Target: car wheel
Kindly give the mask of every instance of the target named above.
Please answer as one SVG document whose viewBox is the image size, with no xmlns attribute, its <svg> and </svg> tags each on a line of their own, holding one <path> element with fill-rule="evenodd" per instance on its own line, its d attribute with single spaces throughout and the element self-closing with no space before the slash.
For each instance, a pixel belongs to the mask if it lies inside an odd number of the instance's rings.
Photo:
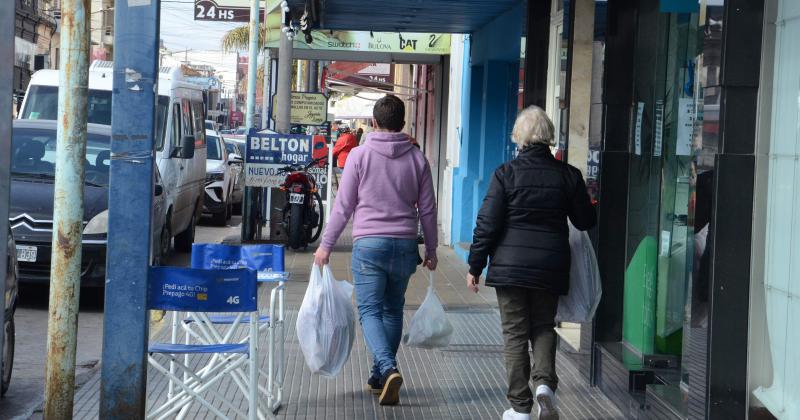
<svg viewBox="0 0 800 420">
<path fill-rule="evenodd" d="M 168 224 L 164 223 L 166 224 L 162 227 L 161 233 L 159 234 L 158 247 L 153 254 L 152 263 L 151 261 L 152 266 L 161 266 L 169 253 L 171 247 L 172 239 Z"/>
<path fill-rule="evenodd" d="M 189 226 L 182 232 L 175 237 L 175 249 L 179 252 L 186 253 L 191 251 L 192 245 L 194 242 L 196 224 L 196 212 L 193 212 L 190 222 Z"/>
<path fill-rule="evenodd" d="M 216 213 L 212 214 L 212 223 L 217 226 L 226 226 L 227 224 L 227 206 L 226 204 L 224 210 L 218 213 Z"/>
<path fill-rule="evenodd" d="M 0 396 L 5 395 L 10 385 L 14 357 L 15 335 L 15 327 L 13 315 L 5 321 L 5 329 L 4 342 L 2 346 L 2 360 L 0 361 L 2 374 L 0 377 Z"/>
</svg>

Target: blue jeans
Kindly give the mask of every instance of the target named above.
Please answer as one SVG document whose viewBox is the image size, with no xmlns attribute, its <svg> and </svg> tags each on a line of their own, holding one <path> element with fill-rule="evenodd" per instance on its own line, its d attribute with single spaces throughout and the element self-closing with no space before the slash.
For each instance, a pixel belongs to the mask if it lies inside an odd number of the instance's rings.
<svg viewBox="0 0 800 420">
<path fill-rule="evenodd" d="M 372 375 L 384 375 L 389 369 L 397 367 L 396 356 L 402 336 L 403 318 L 403 309 L 405 302 L 405 294 L 410 277 L 415 272 L 418 259 L 418 246 L 415 239 L 406 239 L 375 237 L 369 237 L 356 240 L 353 248 L 352 263 L 356 299 L 362 327 L 367 345 L 373 356 L 374 361 Z"/>
</svg>

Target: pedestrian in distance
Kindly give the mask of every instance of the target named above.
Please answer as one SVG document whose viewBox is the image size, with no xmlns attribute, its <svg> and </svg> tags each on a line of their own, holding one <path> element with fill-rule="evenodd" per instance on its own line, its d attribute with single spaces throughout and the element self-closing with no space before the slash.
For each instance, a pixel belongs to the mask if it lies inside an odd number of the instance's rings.
<svg viewBox="0 0 800 420">
<path fill-rule="evenodd" d="M 362 138 L 364 133 L 364 129 L 361 127 L 359 127 L 356 132 L 355 134 L 357 142 L 357 144 L 361 145 Z"/>
<path fill-rule="evenodd" d="M 328 264 L 331 251 L 350 218 L 353 217 L 353 237 L 352 268 L 357 306 L 366 342 L 373 357 L 372 373 L 366 384 L 370 391 L 379 394 L 380 405 L 393 405 L 399 403 L 399 393 L 403 380 L 398 368 L 396 356 L 401 341 L 406 288 L 419 263 L 433 271 L 437 265 L 437 212 L 430 166 L 422 152 L 414 146 L 407 135 L 403 133 L 405 109 L 404 102 L 395 96 L 388 95 L 376 102 L 373 109 L 373 125 L 377 129 L 368 134 L 364 145 L 352 150 L 345 167 L 331 216 L 315 256 L 315 263 L 321 266 Z M 417 221 L 421 221 L 426 240 L 424 259 L 420 258 L 417 242 Z"/>
<path fill-rule="evenodd" d="M 358 141 L 353 133 L 349 129 L 345 129 L 343 133 L 336 140 L 333 152 L 333 158 L 336 160 L 338 168 L 343 169 L 350 153 L 354 148 L 358 146 Z"/>
<path fill-rule="evenodd" d="M 532 106 L 520 112 L 513 127 L 512 138 L 520 151 L 518 157 L 501 165 L 493 175 L 477 219 L 468 261 L 470 269 L 466 279 L 468 288 L 477 293 L 481 275 L 489 260 L 485 285 L 495 287 L 501 318 L 508 386 L 507 397 L 512 407 L 503 413 L 503 420 L 530 420 L 535 398 L 538 407 L 538 419 L 558 419 L 555 397 L 558 381 L 555 363 L 557 339 L 554 328 L 559 296 L 566 295 L 569 289 L 570 255 L 568 219 L 578 230 L 588 230 L 596 224 L 596 213 L 579 170 L 554 158 L 550 148 L 553 144 L 554 125 L 540 107 Z M 533 349 L 533 370 L 529 355 L 529 342 Z M 535 396 L 529 385 L 529 379 L 533 382 Z"/>
</svg>

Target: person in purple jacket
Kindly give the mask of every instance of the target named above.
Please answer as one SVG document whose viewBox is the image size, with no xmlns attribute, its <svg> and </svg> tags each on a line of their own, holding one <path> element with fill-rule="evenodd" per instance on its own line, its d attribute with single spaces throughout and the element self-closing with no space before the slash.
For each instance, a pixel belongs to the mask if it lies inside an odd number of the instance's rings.
<svg viewBox="0 0 800 420">
<path fill-rule="evenodd" d="M 418 221 L 421 222 L 425 240 L 425 255 L 422 265 L 433 271 L 437 265 L 437 210 L 430 167 L 423 153 L 412 144 L 408 135 L 403 133 L 405 109 L 404 103 L 396 96 L 388 95 L 376 102 L 373 112 L 375 130 L 367 135 L 364 145 L 351 151 L 343 173 L 335 203 L 320 245 L 315 254 L 315 263 L 321 266 L 328 264 L 332 249 L 352 215 L 353 218 L 353 238 L 352 267 L 357 305 L 366 342 L 373 356 L 372 374 L 367 383 L 368 389 L 379 394 L 379 404 L 392 405 L 399 403 L 399 392 L 403 379 L 398 369 L 396 357 L 402 334 L 405 294 L 409 280 L 421 260 L 417 243 Z"/>
</svg>

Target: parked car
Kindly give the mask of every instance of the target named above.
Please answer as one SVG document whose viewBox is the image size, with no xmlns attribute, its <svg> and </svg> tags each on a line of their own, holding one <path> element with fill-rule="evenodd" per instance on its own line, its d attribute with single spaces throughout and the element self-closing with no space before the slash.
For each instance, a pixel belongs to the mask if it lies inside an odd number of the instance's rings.
<svg viewBox="0 0 800 420">
<path fill-rule="evenodd" d="M 50 279 L 50 265 L 53 230 L 53 212 L 57 121 L 47 120 L 13 120 L 11 167 L 11 193 L 9 219 L 15 241 L 16 256 L 19 266 L 19 281 L 26 283 L 37 283 L 48 284 Z M 111 127 L 106 125 L 88 124 L 87 139 L 84 194 L 84 225 L 82 236 L 81 286 L 100 287 L 105 285 L 108 220 L 108 200 Z M 164 188 L 160 175 L 156 170 L 152 245 L 154 262 L 158 263 L 162 245 L 161 235 L 165 225 Z"/>
<path fill-rule="evenodd" d="M 214 121 L 210 120 L 205 120 L 205 128 L 206 130 L 210 130 L 217 131 L 217 125 Z"/>
<path fill-rule="evenodd" d="M 234 213 L 240 213 L 243 199 L 243 194 L 245 183 L 244 177 L 243 150 L 241 150 L 238 142 L 228 139 L 224 139 L 226 149 L 235 175 L 232 196 L 232 200 Z"/>
<path fill-rule="evenodd" d="M 202 212 L 206 152 L 205 135 L 205 109 L 202 86 L 189 82 L 180 67 L 162 67 L 159 73 L 158 94 L 156 109 L 155 134 L 156 163 L 163 181 L 162 188 L 165 202 L 162 215 L 167 221 L 158 237 L 166 235 L 164 252 L 168 252 L 173 236 L 175 248 L 182 252 L 190 252 L 194 240 L 195 228 Z M 40 70 L 33 74 L 21 108 L 20 118 L 34 120 L 55 120 L 57 115 L 59 76 L 58 70 Z M 88 93 L 88 122 L 111 126 L 111 99 L 113 83 L 113 63 L 106 61 L 94 61 L 90 67 Z"/>
<path fill-rule="evenodd" d="M 7 268 L 5 276 L 6 288 L 4 303 L 4 309 L 5 313 L 4 322 L 4 339 L 1 347 L 2 351 L 0 361 L 0 398 L 6 393 L 9 387 L 13 368 L 15 341 L 15 329 L 14 316 L 16 307 L 18 292 L 17 263 L 15 249 L 15 245 L 10 228 L 8 234 Z"/>
<path fill-rule="evenodd" d="M 213 223 L 223 227 L 232 215 L 233 199 L 232 194 L 235 181 L 234 165 L 242 160 L 237 156 L 230 157 L 222 138 L 217 136 L 215 131 L 207 130 L 206 135 L 207 156 L 206 171 L 205 194 L 203 213 L 211 216 Z"/>
</svg>

